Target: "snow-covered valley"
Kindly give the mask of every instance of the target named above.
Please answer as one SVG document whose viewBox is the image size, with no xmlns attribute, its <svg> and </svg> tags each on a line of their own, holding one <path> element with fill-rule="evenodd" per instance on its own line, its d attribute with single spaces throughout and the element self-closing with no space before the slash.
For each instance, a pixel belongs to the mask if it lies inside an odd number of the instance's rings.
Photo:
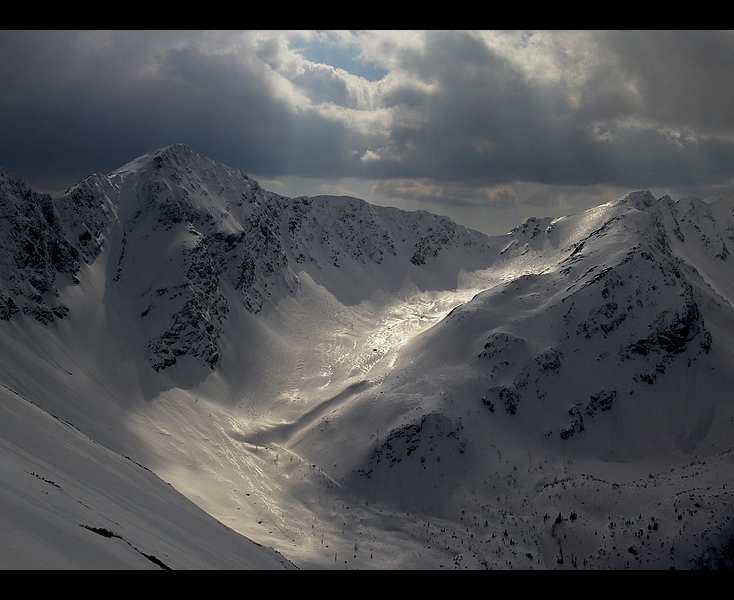
<svg viewBox="0 0 734 600">
<path fill-rule="evenodd" d="M 591 210 L 558 219 L 530 219 L 504 236 L 488 237 L 427 213 L 407 213 L 341 197 L 283 198 L 265 191 L 245 176 L 177 145 L 141 157 L 108 176 L 95 175 L 53 198 L 37 196 L 10 177 L 3 179 L 3 252 L 0 327 L 3 469 L 0 566 L 11 568 L 180 568 L 419 569 L 681 569 L 731 567 L 734 400 L 734 280 L 727 244 L 734 243 L 734 201 L 656 198 L 639 191 Z"/>
</svg>

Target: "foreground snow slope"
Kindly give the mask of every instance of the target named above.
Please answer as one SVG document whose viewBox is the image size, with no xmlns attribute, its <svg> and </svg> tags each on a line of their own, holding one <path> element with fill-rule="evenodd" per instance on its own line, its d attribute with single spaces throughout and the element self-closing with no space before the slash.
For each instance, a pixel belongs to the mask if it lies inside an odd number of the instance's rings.
<svg viewBox="0 0 734 600">
<path fill-rule="evenodd" d="M 68 424 L 51 416 L 4 385 L 0 390 L 0 474 L 0 566 L 5 569 L 278 569 L 293 568 L 285 558 L 257 545 L 219 523 L 147 469 L 106 449 Z"/>
<path fill-rule="evenodd" d="M 640 191 L 583 213 L 558 219 L 531 219 L 504 236 L 486 237 L 438 216 L 376 207 L 348 197 L 284 198 L 265 191 L 244 175 L 177 145 L 144 155 L 107 176 L 95 175 L 54 198 L 39 196 L 11 177 L 3 179 L 4 220 L 0 328 L 0 379 L 9 398 L 25 399 L 73 427 L 130 468 L 143 465 L 219 521 L 214 528 L 237 532 L 261 545 L 266 562 L 278 551 L 300 568 L 687 568 L 720 565 L 733 529 L 729 483 L 732 479 L 732 265 L 727 246 L 734 243 L 732 201 L 669 200 Z M 225 566 L 201 560 L 169 566 Z M 24 565 L 36 566 L 48 557 L 35 553 Z M 14 424 L 30 441 L 36 434 Z"/>
</svg>

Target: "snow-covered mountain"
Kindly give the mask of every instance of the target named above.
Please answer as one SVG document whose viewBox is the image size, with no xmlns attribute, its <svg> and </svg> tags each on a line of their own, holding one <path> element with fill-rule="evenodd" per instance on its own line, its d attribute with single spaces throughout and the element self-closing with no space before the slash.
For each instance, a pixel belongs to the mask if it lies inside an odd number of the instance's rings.
<svg viewBox="0 0 734 600">
<path fill-rule="evenodd" d="M 375 206 L 355 198 L 327 196 L 288 198 L 265 191 L 251 178 L 179 144 L 146 154 L 107 175 L 95 174 L 62 193 L 42 196 L 12 174 L 1 172 L 0 341 L 4 420 L 4 566 L 96 567 L 89 549 L 115 542 L 126 551 L 113 566 L 155 565 L 146 554 L 173 568 L 689 568 L 729 565 L 733 528 L 729 482 L 732 478 L 734 287 L 730 247 L 734 248 L 734 200 L 661 199 L 639 191 L 590 210 L 558 219 L 531 219 L 503 236 L 485 236 L 437 215 Z M 57 521 L 42 532 L 21 513 L 21 497 L 39 522 Z M 136 496 L 164 497 L 171 513 Z M 233 548 L 214 559 L 205 552 L 214 544 Z M 178 529 L 193 511 L 198 529 Z M 76 467 L 75 455 L 95 466 Z"/>
</svg>

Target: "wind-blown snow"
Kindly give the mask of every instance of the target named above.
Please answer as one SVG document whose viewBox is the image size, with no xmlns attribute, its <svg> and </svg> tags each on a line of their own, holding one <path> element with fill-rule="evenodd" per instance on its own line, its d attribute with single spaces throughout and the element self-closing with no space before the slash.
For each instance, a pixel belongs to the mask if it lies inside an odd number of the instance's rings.
<svg viewBox="0 0 734 600">
<path fill-rule="evenodd" d="M 674 201 L 639 191 L 586 212 L 557 219 L 530 219 L 504 236 L 487 237 L 436 215 L 398 211 L 343 197 L 285 198 L 265 191 L 244 175 L 177 144 L 140 157 L 107 176 L 97 174 L 54 198 L 35 196 L 12 178 L 3 179 L 6 256 L 33 258 L 5 261 L 0 291 L 6 309 L 0 322 L 3 493 L 0 497 L 0 564 L 9 568 L 287 568 L 315 569 L 486 568 L 584 569 L 722 567 L 732 535 L 731 495 L 732 465 L 734 291 L 728 245 L 734 244 L 731 199 Z M 26 209 L 29 197 L 47 208 L 39 212 Z"/>
</svg>

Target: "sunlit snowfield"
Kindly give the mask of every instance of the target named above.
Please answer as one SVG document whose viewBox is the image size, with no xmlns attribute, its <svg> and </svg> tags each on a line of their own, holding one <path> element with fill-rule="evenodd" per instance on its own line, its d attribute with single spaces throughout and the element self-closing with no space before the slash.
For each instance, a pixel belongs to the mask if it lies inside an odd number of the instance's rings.
<svg viewBox="0 0 734 600">
<path fill-rule="evenodd" d="M 287 297 L 269 317 L 270 333 L 280 337 L 286 350 L 253 388 L 258 390 L 223 406 L 217 390 L 169 390 L 149 404 L 149 411 L 135 416 L 139 435 L 149 440 L 151 451 L 160 455 L 157 473 L 222 522 L 264 546 L 275 548 L 300 568 L 369 569 L 641 568 L 650 569 L 689 568 L 688 562 L 675 559 L 705 551 L 707 540 L 685 542 L 686 528 L 704 532 L 726 531 L 732 494 L 725 483 L 734 477 L 734 461 L 729 453 L 704 461 L 706 470 L 694 463 L 669 469 L 652 461 L 575 461 L 570 458 L 549 459 L 541 452 L 534 456 L 531 442 L 513 457 L 501 454 L 513 434 L 510 430 L 502 441 L 487 439 L 483 457 L 471 464 L 482 465 L 486 473 L 463 478 L 446 472 L 444 489 L 423 489 L 424 481 L 393 481 L 395 487 L 415 488 L 415 494 L 386 493 L 386 498 L 408 498 L 435 493 L 437 501 L 419 502 L 413 511 L 392 502 L 371 501 L 364 493 L 350 489 L 349 433 L 362 425 L 348 422 L 350 403 L 372 402 L 377 410 L 391 411 L 391 404 L 379 405 L 379 399 L 400 385 L 401 350 L 456 308 L 480 293 L 527 273 L 541 273 L 554 258 L 546 254 L 540 264 L 522 256 L 500 268 L 462 275 L 457 291 L 409 291 L 396 298 L 380 298 L 347 308 L 314 284 L 297 301 Z M 453 402 L 427 372 L 422 396 L 415 399 L 417 412 L 428 396 L 441 396 L 440 403 Z M 335 440 L 342 444 L 346 465 L 340 465 Z M 382 442 L 380 430 L 362 433 Z M 476 411 L 477 426 L 481 428 L 483 415 Z"/>
<path fill-rule="evenodd" d="M 184 390 L 170 390 L 154 400 L 145 414 L 137 415 L 139 435 L 150 439 L 150 446 L 166 454 L 157 473 L 227 525 L 258 542 L 280 551 L 301 568 L 318 567 L 357 568 L 434 567 L 437 559 L 432 551 L 422 560 L 424 535 L 435 535 L 407 515 L 356 500 L 332 476 L 327 465 L 314 465 L 294 447 L 319 420 L 338 413 L 341 406 L 388 377 L 403 345 L 439 321 L 452 310 L 501 277 L 488 272 L 465 275 L 461 289 L 453 291 L 413 291 L 398 298 L 384 298 L 347 308 L 332 301 L 323 290 L 313 287 L 313 297 L 303 302 L 309 307 L 307 315 L 291 297 L 283 300 L 272 322 L 287 348 L 280 365 L 273 365 L 272 373 L 288 374 L 285 378 L 258 382 L 258 397 L 242 397 L 235 407 L 223 406 L 217 398 Z M 160 428 L 150 423 L 167 423 L 166 430 Z M 312 318 L 321 313 L 322 321 Z"/>
</svg>

